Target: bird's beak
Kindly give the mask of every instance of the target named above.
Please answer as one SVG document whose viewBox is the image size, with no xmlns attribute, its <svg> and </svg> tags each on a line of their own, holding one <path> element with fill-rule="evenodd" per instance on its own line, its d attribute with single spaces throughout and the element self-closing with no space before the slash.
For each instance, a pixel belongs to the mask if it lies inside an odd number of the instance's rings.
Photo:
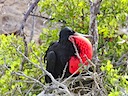
<svg viewBox="0 0 128 96">
<path fill-rule="evenodd" d="M 92 38 L 92 35 L 87 35 L 76 32 L 75 31 L 74 36 L 81 36 L 87 38 Z"/>
<path fill-rule="evenodd" d="M 73 37 L 78 36 L 82 36 L 83 37 L 92 39 L 92 35 L 87 35 L 76 32 L 72 35 L 70 37 L 69 35 L 69 40 L 72 41 L 74 40 Z"/>
</svg>

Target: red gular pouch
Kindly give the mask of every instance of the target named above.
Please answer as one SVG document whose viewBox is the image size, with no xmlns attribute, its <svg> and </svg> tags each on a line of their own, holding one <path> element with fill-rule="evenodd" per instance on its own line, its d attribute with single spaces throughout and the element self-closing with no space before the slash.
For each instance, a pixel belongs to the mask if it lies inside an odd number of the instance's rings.
<svg viewBox="0 0 128 96">
<path fill-rule="evenodd" d="M 79 63 L 80 65 L 81 63 L 87 66 L 88 64 L 88 60 L 87 62 L 86 56 L 89 57 L 87 58 L 91 60 L 92 59 L 93 51 L 91 42 L 86 38 L 86 37 L 73 35 L 69 37 L 69 39 L 76 47 L 80 57 L 81 57 L 82 62 L 80 62 L 80 59 L 76 56 L 72 56 L 69 61 L 69 72 L 72 74 L 77 71 L 79 67 Z M 77 74 L 80 72 L 78 70 Z"/>
</svg>

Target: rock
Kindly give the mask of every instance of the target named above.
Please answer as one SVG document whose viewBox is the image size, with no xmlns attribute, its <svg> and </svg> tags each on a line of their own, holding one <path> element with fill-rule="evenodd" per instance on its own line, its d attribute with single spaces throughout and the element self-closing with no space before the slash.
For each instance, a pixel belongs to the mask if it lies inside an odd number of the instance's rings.
<svg viewBox="0 0 128 96">
<path fill-rule="evenodd" d="M 12 33 L 18 30 L 21 25 L 21 23 L 23 19 L 24 15 L 27 11 L 30 6 L 30 5 L 32 2 L 32 0 L 0 0 L 0 15 L 1 13 L 0 18 L 0 34 L 5 34 Z M 45 19 L 39 18 L 34 18 L 34 23 L 35 21 L 34 28 L 32 27 L 33 21 L 33 17 L 31 16 L 29 16 L 27 21 L 26 22 L 25 26 L 24 31 L 27 37 L 28 42 L 29 41 L 31 32 L 31 30 L 34 30 L 34 34 L 33 39 L 35 42 L 39 42 L 38 41 L 39 36 L 42 31 L 42 28 L 47 27 L 45 26 L 48 26 L 43 24 L 44 20 Z M 36 14 L 40 13 L 39 12 L 39 9 L 37 7 Z"/>
</svg>

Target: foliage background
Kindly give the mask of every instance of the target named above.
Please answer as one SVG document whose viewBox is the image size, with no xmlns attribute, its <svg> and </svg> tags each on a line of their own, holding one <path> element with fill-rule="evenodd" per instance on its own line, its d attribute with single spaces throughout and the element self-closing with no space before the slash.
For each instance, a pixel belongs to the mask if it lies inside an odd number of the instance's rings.
<svg viewBox="0 0 128 96">
<path fill-rule="evenodd" d="M 99 62 L 101 70 L 104 74 L 103 76 L 104 80 L 104 87 L 105 87 L 107 91 L 109 96 L 118 96 L 120 95 L 125 96 L 125 94 L 128 94 L 128 56 L 124 57 L 118 66 L 117 65 L 118 62 L 121 57 L 128 52 L 128 35 L 126 34 L 121 30 L 120 29 L 128 27 L 127 14 L 128 16 L 128 1 L 126 0 L 103 0 L 101 4 L 100 11 L 100 13 L 97 18 L 98 26 L 99 39 L 98 54 L 100 62 Z M 28 58 L 33 62 L 39 65 L 39 62 L 37 58 L 42 56 L 46 50 L 50 42 L 58 39 L 58 33 L 60 29 L 60 27 L 53 29 L 51 28 L 54 26 L 59 22 L 61 27 L 68 26 L 72 28 L 74 30 L 81 33 L 88 34 L 89 25 L 90 17 L 90 5 L 88 1 L 89 0 L 41 0 L 38 5 L 41 7 L 41 12 L 44 12 L 48 14 L 53 19 L 48 22 L 48 26 L 47 28 L 43 28 L 43 32 L 40 36 L 41 41 L 42 39 L 42 44 L 38 46 L 35 42 L 30 42 L 28 46 Z M 12 34 L 12 35 L 8 36 L 2 35 L 0 37 L 0 88 L 0 95 L 5 96 L 9 96 L 13 95 L 18 96 L 22 96 L 26 95 L 33 96 L 37 94 L 42 90 L 42 86 L 38 85 L 39 84 L 34 84 L 33 80 L 24 76 L 20 76 L 15 74 L 14 72 L 20 72 L 19 68 L 22 61 L 23 56 L 17 52 L 19 51 L 16 50 L 18 47 L 20 51 L 24 53 L 24 45 L 23 41 L 21 37 L 17 37 Z M 35 67 L 35 66 L 28 62 L 27 61 L 24 65 L 24 69 L 22 71 L 24 74 L 31 77 L 39 80 L 39 81 L 44 83 L 44 73 L 42 73 L 40 69 Z M 45 68 L 45 63 L 44 66 Z M 31 89 L 30 91 L 28 90 Z"/>
</svg>

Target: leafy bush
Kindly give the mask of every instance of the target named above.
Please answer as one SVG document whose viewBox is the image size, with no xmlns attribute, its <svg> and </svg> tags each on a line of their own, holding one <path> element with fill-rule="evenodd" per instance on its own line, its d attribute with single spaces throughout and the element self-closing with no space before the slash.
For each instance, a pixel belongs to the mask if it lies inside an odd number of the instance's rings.
<svg viewBox="0 0 128 96">
<path fill-rule="evenodd" d="M 53 22 L 57 22 L 60 21 L 64 23 L 62 24 L 66 24 L 63 26 L 68 26 L 73 28 L 75 30 L 79 32 L 79 31 L 83 33 L 87 33 L 89 24 L 89 3 L 88 3 L 84 0 L 58 0 L 59 1 L 55 0 L 41 0 L 39 3 L 40 8 L 41 6 L 41 12 L 45 12 L 49 15 L 53 17 L 51 18 L 54 18 Z"/>
<path fill-rule="evenodd" d="M 18 95 L 16 96 L 20 95 L 24 96 L 23 95 L 27 94 L 27 93 L 31 87 L 33 88 L 33 89 L 40 88 L 40 86 L 38 84 L 34 85 L 34 88 L 32 86 L 33 86 L 34 83 L 33 80 L 32 80 L 21 75 L 17 75 L 16 72 L 22 72 L 18 69 L 20 69 L 20 67 L 23 57 L 17 50 L 18 50 L 23 53 L 24 53 L 24 43 L 21 37 L 17 37 L 12 34 L 12 35 L 7 36 L 3 35 L 0 35 L 0 73 L 0 94 L 3 96 L 10 96 L 16 94 L 14 95 Z M 34 66 L 29 62 L 26 62 L 23 67 L 23 71 L 22 71 L 25 75 L 29 76 L 38 80 L 38 79 L 41 75 L 40 81 L 44 82 L 43 76 L 42 76 L 43 74 L 39 69 Z M 41 51 L 43 47 L 41 49 L 41 46 L 37 46 L 35 43 L 31 43 L 28 45 L 29 53 L 28 51 L 29 55 L 28 58 L 33 62 L 36 64 L 39 64 L 39 62 L 37 58 L 38 56 L 39 58 L 42 53 L 42 51 Z M 31 90 L 30 92 L 32 93 Z M 35 91 L 34 93 L 36 93 Z"/>
<path fill-rule="evenodd" d="M 128 78 L 127 74 L 120 73 L 121 70 L 119 66 L 119 68 L 114 68 L 112 64 L 111 65 L 111 61 L 108 60 L 106 65 L 102 66 L 101 65 L 101 70 L 105 72 L 104 83 L 105 86 L 109 93 L 109 95 L 107 96 L 121 96 L 119 95 L 124 96 L 121 94 L 125 94 L 123 93 L 127 94 L 128 92 L 128 80 L 127 82 Z"/>
</svg>

